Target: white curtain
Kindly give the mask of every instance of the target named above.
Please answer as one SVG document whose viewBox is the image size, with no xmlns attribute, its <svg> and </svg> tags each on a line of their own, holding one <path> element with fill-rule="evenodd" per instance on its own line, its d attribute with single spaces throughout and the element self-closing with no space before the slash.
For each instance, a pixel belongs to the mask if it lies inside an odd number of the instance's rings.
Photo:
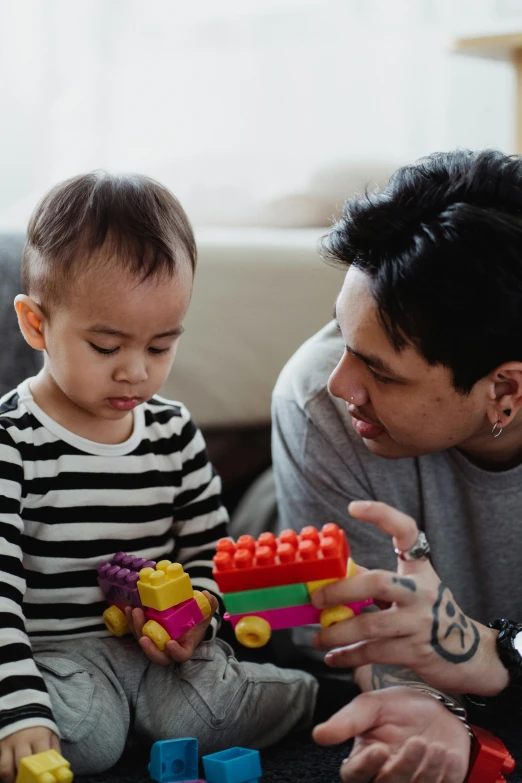
<svg viewBox="0 0 522 783">
<path fill-rule="evenodd" d="M 248 223 L 262 204 L 278 204 L 291 194 L 307 194 L 336 187 L 332 172 L 357 167 L 364 171 L 374 165 L 388 167 L 443 147 L 493 145 L 509 151 L 512 143 L 512 75 L 509 65 L 452 55 L 448 48 L 455 35 L 522 27 L 522 3 L 517 0 L 0 0 L 0 228 L 22 228 L 35 202 L 53 182 L 92 168 L 139 171 L 160 179 L 177 194 L 196 223 Z"/>
</svg>

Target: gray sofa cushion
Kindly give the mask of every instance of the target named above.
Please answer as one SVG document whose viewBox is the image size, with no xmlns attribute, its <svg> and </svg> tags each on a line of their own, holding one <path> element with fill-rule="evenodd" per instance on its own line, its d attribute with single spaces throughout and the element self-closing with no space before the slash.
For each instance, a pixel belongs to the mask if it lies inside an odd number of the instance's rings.
<svg viewBox="0 0 522 783">
<path fill-rule="evenodd" d="M 24 379 L 37 373 L 42 366 L 42 354 L 30 348 L 20 333 L 13 304 L 15 295 L 22 292 L 20 277 L 20 263 L 24 240 L 24 235 L 15 233 L 11 234 L 0 233 L 0 396 L 9 391 Z"/>
</svg>

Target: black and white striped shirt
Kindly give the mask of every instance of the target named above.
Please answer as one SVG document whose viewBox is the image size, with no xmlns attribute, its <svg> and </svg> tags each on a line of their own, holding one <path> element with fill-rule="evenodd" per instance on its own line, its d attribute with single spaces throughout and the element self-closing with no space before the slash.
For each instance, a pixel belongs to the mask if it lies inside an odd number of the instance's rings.
<svg viewBox="0 0 522 783">
<path fill-rule="evenodd" d="M 32 657 L 31 641 L 108 635 L 101 616 L 107 605 L 97 582 L 97 566 L 121 549 L 151 560 L 170 559 L 183 563 L 195 587 L 219 594 L 211 573 L 216 540 L 226 534 L 227 513 L 221 502 L 221 482 L 207 458 L 204 441 L 184 405 L 157 397 L 134 409 L 134 428 L 129 440 L 119 444 L 99 444 L 73 434 L 55 422 L 36 405 L 27 380 L 0 401 L 0 739 L 23 728 L 46 726 L 57 732 L 43 680 Z"/>
</svg>

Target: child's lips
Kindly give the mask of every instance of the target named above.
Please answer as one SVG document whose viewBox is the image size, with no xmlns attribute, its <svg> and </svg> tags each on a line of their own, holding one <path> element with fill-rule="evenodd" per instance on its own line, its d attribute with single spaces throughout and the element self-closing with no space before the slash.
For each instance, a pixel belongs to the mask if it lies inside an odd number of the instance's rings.
<svg viewBox="0 0 522 783">
<path fill-rule="evenodd" d="M 137 397 L 111 397 L 107 399 L 111 406 L 118 410 L 125 411 L 131 410 L 137 406 L 141 402 L 141 398 Z"/>
</svg>

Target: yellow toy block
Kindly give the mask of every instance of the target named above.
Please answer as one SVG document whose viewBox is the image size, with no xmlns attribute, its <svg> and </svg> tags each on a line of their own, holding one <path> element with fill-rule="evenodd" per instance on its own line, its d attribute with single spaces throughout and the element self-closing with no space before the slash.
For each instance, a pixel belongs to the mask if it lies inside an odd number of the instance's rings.
<svg viewBox="0 0 522 783">
<path fill-rule="evenodd" d="M 193 597 L 194 593 L 189 575 L 185 573 L 182 565 L 178 563 L 172 563 L 168 560 L 164 560 L 157 563 L 156 568 L 145 568 L 140 571 L 137 586 L 142 604 L 158 611 L 165 610 Z"/>
<path fill-rule="evenodd" d="M 53 749 L 22 758 L 18 767 L 18 772 L 15 783 L 72 783 L 74 777 L 71 771 L 69 762 L 65 759 L 55 750 Z"/>
<path fill-rule="evenodd" d="M 310 595 L 316 590 L 324 586 L 324 585 L 340 580 L 337 578 L 330 578 L 332 579 L 314 580 L 316 581 L 307 582 L 306 585 L 308 591 Z M 357 567 L 353 560 L 349 557 L 347 568 L 346 578 L 349 578 L 357 573 Z"/>
</svg>

